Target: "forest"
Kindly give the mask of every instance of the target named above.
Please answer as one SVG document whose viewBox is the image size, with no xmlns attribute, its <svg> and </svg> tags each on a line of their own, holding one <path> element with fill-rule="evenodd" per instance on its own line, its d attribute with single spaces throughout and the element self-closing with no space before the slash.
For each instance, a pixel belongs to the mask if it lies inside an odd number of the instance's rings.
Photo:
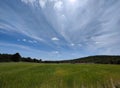
<svg viewBox="0 0 120 88">
<path fill-rule="evenodd" d="M 0 54 L 0 62 L 28 62 L 43 63 L 73 63 L 71 64 L 80 63 L 85 63 L 100 64 L 120 64 L 120 56 L 115 56 L 105 55 L 101 55 L 91 56 L 85 57 L 74 59 L 67 60 L 53 61 L 48 61 L 50 60 L 46 61 L 42 61 L 42 59 L 27 57 L 23 57 L 18 53 L 14 53 L 16 54 Z"/>
</svg>

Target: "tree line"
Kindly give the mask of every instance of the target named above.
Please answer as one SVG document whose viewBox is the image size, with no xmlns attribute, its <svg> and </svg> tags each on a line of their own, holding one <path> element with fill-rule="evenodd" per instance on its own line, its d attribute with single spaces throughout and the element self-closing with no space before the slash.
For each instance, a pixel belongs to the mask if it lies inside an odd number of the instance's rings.
<svg viewBox="0 0 120 88">
<path fill-rule="evenodd" d="M 120 56 L 116 56 L 104 55 L 100 55 L 96 56 L 90 56 L 81 58 L 68 60 L 56 61 L 44 61 L 44 63 L 70 63 L 74 64 L 79 63 L 86 63 L 99 64 L 120 64 Z"/>
<path fill-rule="evenodd" d="M 69 62 L 74 63 L 88 63 L 101 64 L 120 64 L 120 56 L 115 56 L 111 55 L 113 56 L 109 55 L 98 55 L 96 56 L 90 56 L 76 59 L 70 60 L 69 61 Z"/>
<path fill-rule="evenodd" d="M 14 53 L 16 54 L 0 54 L 0 62 L 32 62 L 41 63 L 43 61 L 41 59 L 37 60 L 39 59 L 28 57 L 20 57 L 22 56 L 18 53 Z"/>
<path fill-rule="evenodd" d="M 120 56 L 112 56 L 106 55 L 92 56 L 85 57 L 76 59 L 68 60 L 54 61 L 42 61 L 42 59 L 38 59 L 29 57 L 23 57 L 18 53 L 14 53 L 16 54 L 0 54 L 0 62 L 28 62 L 43 63 L 73 63 L 71 64 L 80 63 L 86 63 L 101 64 L 120 64 Z"/>
</svg>

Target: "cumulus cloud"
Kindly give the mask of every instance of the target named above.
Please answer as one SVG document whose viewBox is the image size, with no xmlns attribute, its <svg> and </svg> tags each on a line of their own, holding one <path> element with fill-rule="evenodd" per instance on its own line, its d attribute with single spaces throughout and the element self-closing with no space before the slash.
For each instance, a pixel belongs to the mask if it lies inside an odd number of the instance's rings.
<svg viewBox="0 0 120 88">
<path fill-rule="evenodd" d="M 57 41 L 60 39 L 56 37 L 54 37 L 50 40 Z"/>
</svg>

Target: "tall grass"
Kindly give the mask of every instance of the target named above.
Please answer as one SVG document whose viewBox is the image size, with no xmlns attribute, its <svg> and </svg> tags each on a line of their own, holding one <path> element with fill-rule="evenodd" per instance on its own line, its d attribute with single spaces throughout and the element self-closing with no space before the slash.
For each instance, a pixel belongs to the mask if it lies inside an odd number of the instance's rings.
<svg viewBox="0 0 120 88">
<path fill-rule="evenodd" d="M 0 63 L 0 88 L 120 88 L 120 65 L 105 65 L 87 64 L 44 64 L 26 63 Z"/>
</svg>

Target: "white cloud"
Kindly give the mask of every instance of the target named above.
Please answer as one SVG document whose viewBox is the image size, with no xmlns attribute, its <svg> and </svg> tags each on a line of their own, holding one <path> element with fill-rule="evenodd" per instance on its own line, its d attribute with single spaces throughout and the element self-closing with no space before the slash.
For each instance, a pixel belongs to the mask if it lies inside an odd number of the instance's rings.
<svg viewBox="0 0 120 88">
<path fill-rule="evenodd" d="M 51 2 L 55 2 L 60 0 L 48 0 Z"/>
<path fill-rule="evenodd" d="M 29 5 L 35 6 L 40 5 L 41 8 L 44 8 L 45 7 L 48 0 L 20 0 L 26 4 L 31 4 Z"/>
<path fill-rule="evenodd" d="M 50 40 L 54 41 L 58 41 L 59 39 L 60 38 L 54 37 Z"/>
<path fill-rule="evenodd" d="M 3 30 L 4 29 L 8 31 L 13 31 L 14 30 L 13 26 L 5 23 L 0 22 L 0 30 Z"/>
<path fill-rule="evenodd" d="M 24 42 L 28 41 L 26 39 L 22 39 L 23 43 Z"/>
<path fill-rule="evenodd" d="M 34 3 L 38 0 L 20 0 L 23 2 L 27 4 L 32 4 L 30 5 L 34 6 Z"/>
<path fill-rule="evenodd" d="M 57 51 L 53 51 L 52 53 L 55 54 L 59 54 L 61 52 Z"/>
<path fill-rule="evenodd" d="M 21 41 L 31 43 L 39 43 L 35 40 L 30 40 L 24 39 L 20 40 L 22 39 L 17 39 L 17 41 Z"/>
<path fill-rule="evenodd" d="M 43 8 L 46 6 L 47 0 L 39 0 L 39 3 L 42 9 Z"/>
<path fill-rule="evenodd" d="M 10 7 L 9 9 L 0 6 L 1 15 L 0 18 L 4 21 L 3 24 L 1 20 L 0 24 L 0 28 L 3 30 L 9 31 L 12 33 L 13 31 L 19 33 L 36 40 L 45 44 L 51 47 L 57 48 L 55 46 L 48 42 L 52 40 L 54 44 L 59 45 L 59 47 L 63 47 L 65 44 L 67 48 L 68 47 L 75 46 L 71 48 L 81 46 L 79 49 L 83 47 L 86 52 L 89 48 L 92 52 L 93 49 L 97 51 L 101 48 L 111 48 L 107 51 L 111 50 L 111 51 L 116 49 L 113 48 L 119 47 L 120 43 L 119 39 L 120 37 L 120 14 L 120 8 L 120 2 L 119 0 L 113 1 L 111 0 L 108 2 L 104 0 L 97 0 L 99 1 L 93 0 L 86 0 L 80 1 L 82 0 L 77 0 L 78 3 L 71 6 L 67 4 L 68 0 L 20 0 L 23 2 L 27 4 L 34 5 L 39 5 L 43 8 L 46 7 L 42 12 L 40 8 L 39 10 L 39 6 L 31 9 L 32 8 L 21 7 L 21 10 L 25 8 L 25 10 L 22 15 L 18 14 L 20 10 L 18 9 L 21 5 L 15 8 L 11 8 L 9 5 L 8 7 Z M 32 40 L 21 39 L 21 41 L 33 43 L 36 43 L 36 41 Z M 60 40 L 62 44 L 57 44 L 60 42 L 54 42 Z M 11 17 L 12 17 L 14 16 L 13 20 L 11 22 Z M 82 47 L 81 45 L 78 44 L 82 42 Z M 4 5 L 6 6 L 9 4 Z"/>
<path fill-rule="evenodd" d="M 23 2 L 27 4 L 29 3 L 29 0 L 20 0 Z"/>
<path fill-rule="evenodd" d="M 73 43 L 71 43 L 70 46 L 75 46 L 75 44 Z"/>
<path fill-rule="evenodd" d="M 58 11 L 61 11 L 63 8 L 63 2 L 61 1 L 56 1 L 54 4 L 54 9 Z"/>
</svg>

